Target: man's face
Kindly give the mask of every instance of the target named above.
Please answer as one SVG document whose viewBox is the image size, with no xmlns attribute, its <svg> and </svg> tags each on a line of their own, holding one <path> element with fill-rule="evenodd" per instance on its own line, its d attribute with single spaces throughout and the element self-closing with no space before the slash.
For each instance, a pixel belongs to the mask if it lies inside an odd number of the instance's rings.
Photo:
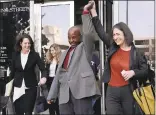
<svg viewBox="0 0 156 115">
<path fill-rule="evenodd" d="M 79 44 L 80 42 L 80 30 L 77 28 L 73 28 L 69 30 L 68 33 L 68 39 L 69 43 L 71 46 L 75 46 Z"/>
</svg>

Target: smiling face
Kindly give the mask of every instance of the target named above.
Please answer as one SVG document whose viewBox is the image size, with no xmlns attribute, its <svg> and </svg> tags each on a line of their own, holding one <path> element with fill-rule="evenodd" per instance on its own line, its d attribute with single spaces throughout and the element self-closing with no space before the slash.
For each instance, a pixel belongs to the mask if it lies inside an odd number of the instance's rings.
<svg viewBox="0 0 156 115">
<path fill-rule="evenodd" d="M 29 51 L 31 46 L 30 42 L 28 38 L 23 38 L 23 41 L 21 42 L 20 43 L 22 50 L 22 51 L 27 52 Z"/>
<path fill-rule="evenodd" d="M 70 29 L 69 28 L 68 35 L 68 39 L 69 43 L 71 46 L 75 46 L 79 44 L 80 42 L 80 30 L 78 28 L 74 27 Z"/>
<path fill-rule="evenodd" d="M 113 39 L 116 44 L 120 46 L 124 44 L 125 44 L 125 37 L 123 32 L 117 28 L 114 28 L 113 31 Z"/>
</svg>

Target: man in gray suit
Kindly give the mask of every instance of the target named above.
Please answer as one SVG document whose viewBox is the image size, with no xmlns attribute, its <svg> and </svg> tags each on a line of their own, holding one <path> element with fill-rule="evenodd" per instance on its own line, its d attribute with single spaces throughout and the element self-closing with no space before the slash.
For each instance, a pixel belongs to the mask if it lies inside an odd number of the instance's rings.
<svg viewBox="0 0 156 115">
<path fill-rule="evenodd" d="M 93 47 L 95 39 L 94 28 L 92 25 L 92 21 L 90 16 L 88 15 L 90 14 L 83 14 L 82 17 L 83 27 L 82 25 L 83 32 L 82 36 L 80 33 L 80 29 L 76 26 L 71 27 L 68 32 L 68 40 L 71 46 L 68 50 L 67 50 L 61 55 L 60 60 L 56 74 L 56 75 L 52 84 L 51 87 L 47 100 L 48 103 L 53 103 L 56 99 L 58 96 L 59 100 L 59 104 L 60 114 L 64 115 L 65 114 L 73 115 L 75 114 L 84 115 L 88 114 L 92 114 L 94 113 L 93 108 L 93 101 L 95 101 L 95 99 L 101 95 L 97 85 L 96 82 L 94 74 L 90 65 L 90 62 L 92 57 Z M 92 7 L 91 4 L 89 4 L 84 7 L 84 10 L 87 10 Z M 82 41 L 81 43 L 81 39 L 82 37 Z"/>
</svg>

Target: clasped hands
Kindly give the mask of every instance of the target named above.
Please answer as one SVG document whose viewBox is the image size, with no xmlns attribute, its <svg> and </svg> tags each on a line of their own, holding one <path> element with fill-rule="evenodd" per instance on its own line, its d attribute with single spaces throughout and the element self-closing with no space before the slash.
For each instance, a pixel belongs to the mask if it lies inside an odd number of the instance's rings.
<svg viewBox="0 0 156 115">
<path fill-rule="evenodd" d="M 96 10 L 95 4 L 94 0 L 90 0 L 87 5 L 84 6 L 84 10 L 87 11 L 94 10 L 92 9 Z"/>
<path fill-rule="evenodd" d="M 38 85 L 44 85 L 46 83 L 47 79 L 46 77 L 42 77 L 39 82 Z"/>
</svg>

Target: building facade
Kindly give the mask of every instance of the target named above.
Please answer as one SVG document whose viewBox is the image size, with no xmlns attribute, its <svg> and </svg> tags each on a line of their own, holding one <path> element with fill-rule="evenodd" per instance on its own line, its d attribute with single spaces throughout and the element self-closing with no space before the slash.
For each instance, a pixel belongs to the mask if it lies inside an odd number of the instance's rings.
<svg viewBox="0 0 156 115">
<path fill-rule="evenodd" d="M 72 1 L 64 0 L 56 1 L 58 0 L 28 0 L 24 2 L 21 0 L 5 0 L 0 2 L 0 15 L 3 20 L 0 20 L 0 46 L 1 54 L 0 60 L 4 60 L 4 58 L 7 60 L 11 59 L 11 54 L 15 40 L 15 36 L 20 33 L 28 33 L 32 36 L 35 43 L 35 47 L 36 51 L 40 53 L 43 58 L 45 50 L 48 49 L 49 45 L 56 42 L 59 43 L 63 50 L 68 48 L 69 44 L 67 42 L 67 36 L 66 36 L 68 28 L 74 25 L 82 25 L 81 18 L 82 11 L 84 5 L 88 3 L 88 0 L 76 0 Z M 134 35 L 134 41 L 135 45 L 143 51 L 147 56 L 151 66 L 151 68 L 155 70 L 155 58 L 156 60 L 155 53 L 155 49 L 156 39 L 155 41 L 156 33 L 156 0 L 146 1 L 135 1 L 131 0 L 127 1 L 107 0 L 95 0 L 98 13 L 100 19 L 106 32 L 109 33 L 113 25 L 119 22 L 125 22 L 129 26 L 132 31 Z M 100 71 L 100 76 L 102 75 L 104 68 L 104 64 L 107 59 L 107 53 L 108 51 L 103 43 L 99 39 L 98 46 L 99 48 L 97 49 L 100 55 L 101 66 Z M 105 114 L 105 92 L 107 85 L 105 84 L 101 84 L 102 86 L 101 111 L 102 114 Z M 49 17 L 50 21 L 56 23 L 47 23 L 50 22 L 46 16 L 51 15 L 47 12 L 45 12 L 47 8 L 51 9 L 55 9 L 55 12 L 51 11 L 53 17 Z M 7 70 L 6 64 L 0 61 L 1 65 L 0 70 L 0 74 L 5 74 L 2 72 Z M 10 19 L 15 20 L 11 23 L 8 16 L 14 16 Z M 8 6 L 13 9 L 8 11 Z M 56 20 L 60 16 L 61 16 L 58 21 Z M 13 27 L 7 29 L 8 27 Z M 7 34 L 10 32 L 12 34 Z M 62 39 L 64 41 L 61 43 Z M 64 22 L 63 25 L 61 22 Z M 15 31 L 8 30 L 10 29 Z M 12 19 L 13 17 L 16 19 Z"/>
</svg>

